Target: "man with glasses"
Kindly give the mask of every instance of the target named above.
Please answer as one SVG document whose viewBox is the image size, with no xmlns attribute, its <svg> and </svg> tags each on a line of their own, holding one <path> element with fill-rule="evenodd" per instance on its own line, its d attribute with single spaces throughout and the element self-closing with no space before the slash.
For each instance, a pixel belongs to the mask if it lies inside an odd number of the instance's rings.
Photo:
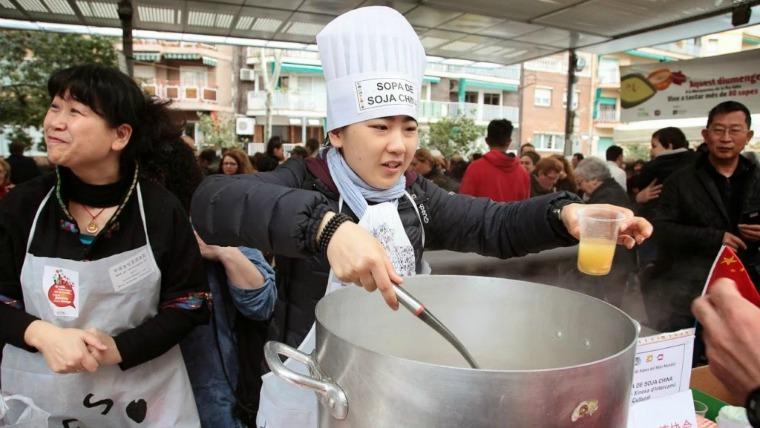
<svg viewBox="0 0 760 428">
<path fill-rule="evenodd" d="M 659 204 L 655 211 L 655 227 L 658 237 L 657 259 L 647 300 L 647 313 L 651 327 L 664 332 L 694 326 L 694 319 L 689 310 L 691 301 L 699 296 L 720 246 L 725 244 L 735 249 L 756 284 L 760 284 L 760 257 L 757 250 L 760 239 L 760 169 L 740 154 L 752 137 L 750 111 L 742 104 L 732 100 L 717 105 L 709 113 L 706 128 L 701 132 L 708 150 L 699 154 L 695 160 L 674 173 L 665 181 Z"/>
</svg>

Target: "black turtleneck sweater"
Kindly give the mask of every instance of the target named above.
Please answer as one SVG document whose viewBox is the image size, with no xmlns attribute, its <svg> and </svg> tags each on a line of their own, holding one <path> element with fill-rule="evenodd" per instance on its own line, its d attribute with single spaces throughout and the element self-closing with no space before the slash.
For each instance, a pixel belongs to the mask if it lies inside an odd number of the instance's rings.
<svg viewBox="0 0 760 428">
<path fill-rule="evenodd" d="M 164 188 L 140 178 L 148 234 L 153 253 L 162 275 L 158 314 L 141 325 L 118 334 L 114 339 L 123 361 L 120 365 L 124 370 L 155 358 L 170 349 L 197 324 L 205 323 L 208 317 L 208 309 L 205 302 L 197 309 L 180 308 L 170 303 L 194 293 L 208 291 L 201 257 L 186 213 L 177 199 Z M 90 245 L 83 244 L 53 193 L 41 211 L 30 253 L 39 257 L 50 257 L 81 261 L 101 259 L 143 246 L 146 242 L 140 214 L 136 191 L 124 202 L 126 193 L 132 182 L 131 173 L 118 183 L 102 186 L 86 185 L 65 168 L 61 168 L 61 197 L 65 204 L 70 199 L 91 206 L 115 206 L 124 203 L 123 211 L 111 220 Z M 20 275 L 33 218 L 44 197 L 56 183 L 55 173 L 32 180 L 17 187 L 8 196 L 0 201 L 0 341 L 34 352 L 24 341 L 24 331 L 37 318 L 7 303 L 23 303 Z"/>
</svg>

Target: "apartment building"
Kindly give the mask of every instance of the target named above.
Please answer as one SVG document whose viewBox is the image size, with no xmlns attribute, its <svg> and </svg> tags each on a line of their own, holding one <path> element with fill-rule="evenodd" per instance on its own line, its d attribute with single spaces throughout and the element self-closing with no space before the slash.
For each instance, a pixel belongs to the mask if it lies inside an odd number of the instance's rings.
<svg viewBox="0 0 760 428">
<path fill-rule="evenodd" d="M 134 78 L 146 92 L 164 99 L 172 100 L 171 108 L 181 111 L 181 116 L 186 122 L 186 134 L 194 137 L 198 143 L 203 139 L 196 127 L 200 114 L 224 113 L 233 118 L 236 112 L 235 97 L 237 84 L 235 55 L 239 48 L 233 46 L 160 40 L 136 39 L 134 43 Z M 121 45 L 117 45 L 117 49 L 121 51 Z"/>
<path fill-rule="evenodd" d="M 539 153 L 563 153 L 565 144 L 565 130 L 568 77 L 568 53 L 562 53 L 524 63 L 524 71 L 522 98 L 522 128 L 520 135 L 522 143 L 531 143 Z M 572 140 L 573 152 L 591 153 L 592 148 L 592 134 L 591 130 L 592 102 L 591 90 L 592 86 L 592 56 L 584 53 L 577 53 L 581 67 L 576 72 L 576 81 L 573 86 L 572 109 L 574 115 Z"/>
<path fill-rule="evenodd" d="M 493 119 L 506 118 L 518 125 L 519 119 L 518 96 L 519 66 L 506 67 L 494 64 L 429 57 L 429 62 L 422 84 L 419 122 L 423 128 L 443 117 L 465 116 L 473 119 L 477 124 L 486 125 Z M 287 50 L 282 53 L 279 78 L 275 84 L 272 100 L 272 135 L 278 136 L 292 143 L 300 143 L 309 138 L 323 138 L 326 113 L 326 98 L 325 81 L 317 52 L 310 50 Z M 258 48 L 248 48 L 246 54 L 247 69 L 241 71 L 241 77 L 248 82 L 246 116 L 255 122 L 253 142 L 263 142 L 266 119 L 266 93 L 262 72 L 264 67 L 271 77 L 274 67 L 274 57 L 272 51 L 262 51 Z"/>
</svg>

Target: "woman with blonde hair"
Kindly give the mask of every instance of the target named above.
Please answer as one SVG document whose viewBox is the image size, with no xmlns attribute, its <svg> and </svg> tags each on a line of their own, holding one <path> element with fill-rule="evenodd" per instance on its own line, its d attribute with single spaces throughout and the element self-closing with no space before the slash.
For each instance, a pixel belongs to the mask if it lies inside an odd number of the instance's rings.
<svg viewBox="0 0 760 428">
<path fill-rule="evenodd" d="M 241 149 L 233 148 L 225 152 L 220 163 L 219 172 L 226 175 L 249 174 L 255 172 L 255 171 L 247 155 Z"/>
<path fill-rule="evenodd" d="M 436 157 L 433 156 L 430 150 L 423 148 L 419 148 L 415 153 L 411 166 L 417 173 L 430 180 L 440 187 L 448 191 L 457 192 L 459 187 L 457 183 L 449 177 L 444 174 L 439 161 Z"/>
</svg>

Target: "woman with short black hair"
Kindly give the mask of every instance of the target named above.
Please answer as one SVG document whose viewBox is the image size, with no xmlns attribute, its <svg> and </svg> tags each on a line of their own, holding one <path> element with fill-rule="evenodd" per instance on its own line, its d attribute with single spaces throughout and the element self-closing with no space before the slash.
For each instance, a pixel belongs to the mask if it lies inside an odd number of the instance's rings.
<svg viewBox="0 0 760 428">
<path fill-rule="evenodd" d="M 0 342 L 5 342 L 2 365 L 2 391 L 31 397 L 39 407 L 50 413 L 50 427 L 71 424 L 93 427 L 120 427 L 143 423 L 147 426 L 200 426 L 185 366 L 177 344 L 186 333 L 208 319 L 207 287 L 200 254 L 188 218 L 179 201 L 162 187 L 141 176 L 142 162 L 180 138 L 181 126 L 173 120 L 165 103 L 147 97 L 130 78 L 117 70 L 96 65 L 84 65 L 61 70 L 52 75 L 47 86 L 51 101 L 43 126 L 49 161 L 57 166 L 55 173 L 29 181 L 0 202 L 0 313 Z"/>
</svg>

